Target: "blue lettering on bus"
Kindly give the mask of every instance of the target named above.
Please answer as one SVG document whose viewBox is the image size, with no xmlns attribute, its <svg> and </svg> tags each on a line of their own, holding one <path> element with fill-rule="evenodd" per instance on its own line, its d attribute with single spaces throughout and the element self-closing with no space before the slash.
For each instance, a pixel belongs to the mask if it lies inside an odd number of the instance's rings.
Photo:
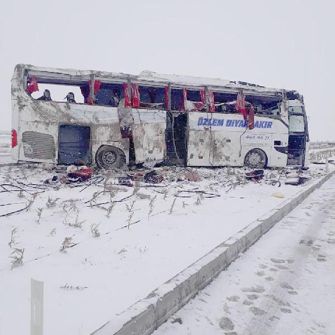
<svg viewBox="0 0 335 335">
<path fill-rule="evenodd" d="M 224 120 L 222 119 L 212 119 L 200 117 L 198 120 L 198 126 L 223 126 L 224 124 Z"/>
<path fill-rule="evenodd" d="M 246 128 L 247 126 L 247 121 L 243 120 L 229 119 L 224 122 L 224 119 L 214 119 L 216 118 L 211 119 L 202 117 L 199 117 L 198 122 L 197 121 L 198 126 L 214 126 L 214 127 L 218 126 L 222 126 L 240 128 Z M 255 121 L 254 126 L 254 128 L 272 128 L 273 122 L 271 121 Z"/>
<path fill-rule="evenodd" d="M 255 128 L 272 128 L 272 126 L 273 122 L 271 121 L 256 121 L 254 125 Z"/>
</svg>

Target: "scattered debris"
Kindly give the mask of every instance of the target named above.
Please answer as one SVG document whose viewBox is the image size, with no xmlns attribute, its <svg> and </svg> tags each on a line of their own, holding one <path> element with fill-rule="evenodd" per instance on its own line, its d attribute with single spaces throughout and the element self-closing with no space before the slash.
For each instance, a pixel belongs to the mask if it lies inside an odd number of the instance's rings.
<svg viewBox="0 0 335 335">
<path fill-rule="evenodd" d="M 183 324 L 183 322 L 181 318 L 179 317 L 175 318 L 174 317 L 171 321 L 171 323 L 176 323 Z"/>
<path fill-rule="evenodd" d="M 161 183 L 164 179 L 164 177 L 156 172 L 155 170 L 149 172 L 144 175 L 144 182 L 149 183 L 156 184 Z"/>
<path fill-rule="evenodd" d="M 285 184 L 290 185 L 299 185 L 305 183 L 309 178 L 302 175 L 302 171 L 298 170 L 300 171 L 296 171 L 287 173 L 286 177 Z"/>
<path fill-rule="evenodd" d="M 201 178 L 198 171 L 197 170 L 189 169 L 185 169 L 185 170 L 178 174 L 177 182 L 178 181 L 184 181 L 197 182 L 201 181 Z"/>
<path fill-rule="evenodd" d="M 126 186 L 128 187 L 132 187 L 133 185 L 132 178 L 128 176 L 124 177 L 118 177 L 118 185 Z"/>
<path fill-rule="evenodd" d="M 54 184 L 58 182 L 59 180 L 58 176 L 56 175 L 51 178 L 49 178 L 44 181 L 44 184 Z"/>
<path fill-rule="evenodd" d="M 93 174 L 93 170 L 92 168 L 87 166 L 83 166 L 77 167 L 73 165 L 70 165 L 67 169 L 67 178 L 69 182 L 83 182 L 91 178 Z"/>
<path fill-rule="evenodd" d="M 246 179 L 249 180 L 257 181 L 261 180 L 264 176 L 264 170 L 260 169 L 256 169 L 258 170 L 254 170 L 250 172 L 247 172 L 245 175 Z"/>
</svg>

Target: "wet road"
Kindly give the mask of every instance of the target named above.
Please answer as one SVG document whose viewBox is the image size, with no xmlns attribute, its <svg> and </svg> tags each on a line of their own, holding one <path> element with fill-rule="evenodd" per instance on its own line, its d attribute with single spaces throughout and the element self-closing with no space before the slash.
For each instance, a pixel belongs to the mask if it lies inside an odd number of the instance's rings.
<svg viewBox="0 0 335 335">
<path fill-rule="evenodd" d="M 203 334 L 247 335 L 290 334 L 335 334 L 335 177 L 332 178 L 316 191 L 245 253 L 194 299 L 156 331 L 154 335 Z"/>
</svg>

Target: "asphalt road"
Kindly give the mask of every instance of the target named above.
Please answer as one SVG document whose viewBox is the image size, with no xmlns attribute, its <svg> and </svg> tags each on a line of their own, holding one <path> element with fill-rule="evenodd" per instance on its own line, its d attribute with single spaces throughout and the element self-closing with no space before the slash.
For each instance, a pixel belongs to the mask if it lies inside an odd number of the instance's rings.
<svg viewBox="0 0 335 335">
<path fill-rule="evenodd" d="M 280 222 L 206 288 L 194 299 L 156 331 L 154 335 L 217 334 L 233 335 L 298 334 L 335 334 L 335 177 L 333 177 Z"/>
</svg>

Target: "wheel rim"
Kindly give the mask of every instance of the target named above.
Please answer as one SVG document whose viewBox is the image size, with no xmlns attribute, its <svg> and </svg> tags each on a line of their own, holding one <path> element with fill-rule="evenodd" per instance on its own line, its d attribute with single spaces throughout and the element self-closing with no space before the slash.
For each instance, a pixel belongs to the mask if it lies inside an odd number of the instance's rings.
<svg viewBox="0 0 335 335">
<path fill-rule="evenodd" d="M 254 167 L 263 166 L 264 164 L 264 160 L 262 156 L 257 152 L 251 152 L 249 155 L 249 160 L 248 158 L 249 165 Z"/>
<path fill-rule="evenodd" d="M 103 153 L 103 154 L 101 158 L 102 163 L 106 166 L 110 166 L 114 164 L 115 163 L 117 158 L 115 153 L 110 151 Z"/>
</svg>

